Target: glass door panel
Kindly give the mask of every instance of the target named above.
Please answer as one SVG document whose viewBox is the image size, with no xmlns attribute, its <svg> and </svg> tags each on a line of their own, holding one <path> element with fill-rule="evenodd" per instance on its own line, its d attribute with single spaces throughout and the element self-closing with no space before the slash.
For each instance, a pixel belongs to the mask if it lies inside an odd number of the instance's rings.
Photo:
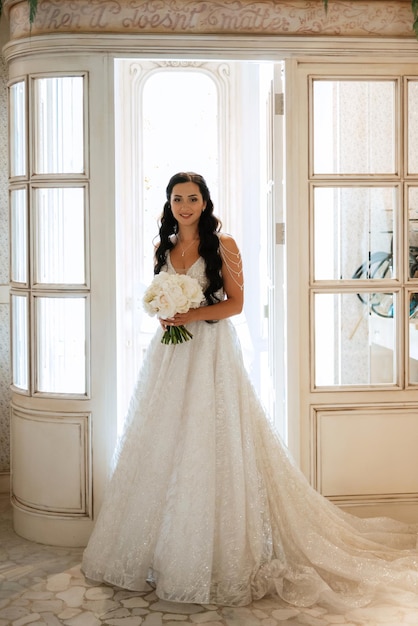
<svg viewBox="0 0 418 626">
<path fill-rule="evenodd" d="M 142 152 L 142 174 L 144 182 L 141 203 L 141 211 L 143 215 L 139 223 L 142 253 L 139 259 L 140 269 L 145 277 L 153 274 L 153 248 L 149 244 L 155 236 L 156 226 L 161 210 L 161 189 L 176 171 L 183 171 L 185 163 L 194 164 L 189 168 L 196 172 L 204 172 L 206 180 L 210 182 L 211 196 L 219 212 L 218 170 L 219 166 L 219 104 L 220 97 L 217 86 L 211 75 L 205 71 L 180 68 L 160 70 L 150 74 L 143 87 L 142 96 L 137 105 L 142 111 L 140 134 L 143 143 Z M 188 94 L 179 104 L 161 97 L 161 93 L 175 93 Z M 170 141 L 161 154 L 161 144 L 165 137 L 170 137 Z M 221 215 L 223 225 L 227 227 L 225 216 Z M 202 143 L 206 149 L 201 150 Z"/>
<path fill-rule="evenodd" d="M 33 80 L 34 92 L 34 174 L 50 174 L 83 173 L 85 169 L 84 158 L 83 93 L 83 76 L 67 76 L 65 77 L 37 78 Z"/>
<path fill-rule="evenodd" d="M 86 242 L 85 225 L 85 191 L 83 187 L 69 188 L 34 188 L 34 230 L 35 234 L 34 273 L 34 284 L 73 284 L 82 285 L 86 284 L 85 253 Z"/>
<path fill-rule="evenodd" d="M 13 290 L 11 305 L 13 364 L 12 374 L 14 391 L 33 394 L 70 394 L 85 397 L 88 391 L 87 358 L 89 351 L 88 316 L 88 221 L 85 130 L 87 119 L 86 76 L 80 72 L 79 75 L 56 75 L 29 77 L 11 85 L 9 91 L 10 117 L 10 177 L 25 177 L 24 182 L 12 180 L 10 188 L 10 273 Z M 31 150 L 28 150 L 28 129 L 31 134 Z M 30 83 L 30 99 L 26 94 Z"/>
<path fill-rule="evenodd" d="M 396 208 L 398 204 L 398 196 L 397 189 L 393 187 L 356 187 L 315 187 L 313 196 L 314 228 L 314 280 L 373 279 L 381 279 L 396 278 L 394 247 L 396 240 L 394 234 L 396 222 Z"/>
<path fill-rule="evenodd" d="M 10 277 L 12 282 L 19 283 L 28 284 L 28 233 L 27 210 L 27 191 L 25 187 L 21 189 L 13 189 L 10 193 L 10 208 L 11 250 L 11 270 Z"/>
<path fill-rule="evenodd" d="M 87 298 L 83 296 L 65 297 L 47 297 L 35 296 L 36 358 L 35 392 L 70 394 L 86 395 L 86 314 Z"/>
<path fill-rule="evenodd" d="M 313 85 L 313 174 L 393 174 L 397 171 L 396 146 L 396 102 L 397 80 L 320 80 L 316 79 Z"/>
<path fill-rule="evenodd" d="M 408 294 L 409 303 L 409 379 L 409 384 L 416 385 L 418 384 L 418 293 L 414 292 Z"/>
<path fill-rule="evenodd" d="M 314 293 L 314 343 L 315 365 L 315 387 L 348 385 L 355 386 L 396 384 L 396 306 L 397 294 L 380 292 L 375 293 L 366 292 L 362 293 Z"/>
<path fill-rule="evenodd" d="M 407 141 L 408 152 L 407 153 L 408 160 L 407 167 L 407 174 L 418 174 L 418 80 L 408 80 L 407 85 L 407 100 L 408 118 Z"/>
<path fill-rule="evenodd" d="M 27 294 L 21 295 L 11 294 L 11 309 L 12 331 L 11 335 L 12 353 L 12 385 L 17 388 L 23 391 L 29 391 L 29 345 L 28 340 L 29 334 L 28 330 L 29 326 L 29 315 L 28 304 L 29 300 Z"/>
<path fill-rule="evenodd" d="M 407 191 L 408 197 L 407 196 L 408 208 L 408 221 L 407 228 L 409 252 L 409 267 L 408 274 L 411 279 L 418 279 L 418 187 L 410 186 Z"/>
<path fill-rule="evenodd" d="M 26 176 L 27 160 L 27 135 L 26 131 L 27 127 L 26 119 L 26 83 L 23 81 L 19 81 L 10 86 L 9 93 L 9 144 L 10 166 L 10 177 Z"/>
</svg>

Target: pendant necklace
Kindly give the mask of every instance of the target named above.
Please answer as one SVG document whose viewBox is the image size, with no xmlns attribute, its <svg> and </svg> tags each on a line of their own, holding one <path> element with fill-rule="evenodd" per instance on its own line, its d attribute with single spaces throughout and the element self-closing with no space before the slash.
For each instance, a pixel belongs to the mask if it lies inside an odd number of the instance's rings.
<svg viewBox="0 0 418 626">
<path fill-rule="evenodd" d="M 185 254 L 187 251 L 198 239 L 193 239 L 191 243 L 184 249 L 181 242 L 180 237 L 178 237 L 178 241 L 180 245 L 181 251 L 182 249 L 181 257 L 184 258 Z"/>
</svg>

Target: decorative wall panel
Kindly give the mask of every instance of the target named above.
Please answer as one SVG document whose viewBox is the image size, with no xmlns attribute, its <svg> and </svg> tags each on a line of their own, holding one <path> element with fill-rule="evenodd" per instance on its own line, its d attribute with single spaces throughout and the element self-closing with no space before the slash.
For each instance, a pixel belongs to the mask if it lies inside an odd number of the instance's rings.
<svg viewBox="0 0 418 626">
<path fill-rule="evenodd" d="M 404 407 L 394 405 L 390 407 L 345 407 L 330 409 L 315 409 L 313 415 L 313 426 L 316 433 L 317 453 L 314 462 L 314 471 L 316 475 L 316 486 L 322 494 L 340 502 L 383 499 L 409 500 L 418 498 L 418 456 L 416 452 L 416 442 L 418 438 L 418 406 Z"/>
<path fill-rule="evenodd" d="M 90 446 L 89 433 L 89 415 L 30 411 L 23 410 L 12 405 L 12 425 L 11 429 L 12 451 L 13 497 L 22 505 L 32 509 L 50 513 L 87 514 L 89 502 L 89 451 Z M 12 445 L 16 441 L 18 446 Z"/>
<path fill-rule="evenodd" d="M 401 37 L 414 37 L 412 26 L 413 19 L 410 0 L 400 1 L 330 0 L 327 13 L 321 0 L 260 0 L 256 1 L 242 0 L 150 0 L 40 0 L 36 17 L 30 34 L 35 35 L 54 32 L 87 33 L 110 32 L 114 33 L 207 34 L 248 34 L 292 36 L 297 35 L 368 37 L 372 36 Z M 11 38 L 16 39 L 29 35 L 29 11 L 27 0 L 5 0 L 5 6 L 10 8 Z"/>
</svg>

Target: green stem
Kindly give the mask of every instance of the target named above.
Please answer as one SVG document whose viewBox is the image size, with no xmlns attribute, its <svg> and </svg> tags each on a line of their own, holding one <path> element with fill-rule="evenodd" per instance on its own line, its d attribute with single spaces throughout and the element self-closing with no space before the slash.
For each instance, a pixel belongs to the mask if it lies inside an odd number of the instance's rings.
<svg viewBox="0 0 418 626">
<path fill-rule="evenodd" d="M 38 0 L 28 0 L 29 4 L 30 11 L 29 16 L 29 20 L 31 25 L 32 25 L 35 19 L 36 14 L 38 6 Z"/>
<path fill-rule="evenodd" d="M 29 5 L 29 21 L 31 25 L 34 21 L 36 14 L 38 6 L 38 0 L 27 0 Z M 3 0 L 0 0 L 0 17 L 1 17 L 3 9 Z"/>
<path fill-rule="evenodd" d="M 182 343 L 189 340 L 194 336 L 189 332 L 185 326 L 179 326 L 177 327 L 173 326 L 169 326 L 163 334 L 161 339 L 161 343 L 168 345 Z"/>
<path fill-rule="evenodd" d="M 418 0 L 412 0 L 412 8 L 414 19 L 413 25 L 413 29 L 416 35 L 417 40 L 418 38 Z"/>
</svg>

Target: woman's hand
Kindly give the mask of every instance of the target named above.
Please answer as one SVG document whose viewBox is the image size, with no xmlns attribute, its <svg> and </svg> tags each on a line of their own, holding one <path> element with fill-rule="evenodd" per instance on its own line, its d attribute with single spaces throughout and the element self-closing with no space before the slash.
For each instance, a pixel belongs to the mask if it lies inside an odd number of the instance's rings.
<svg viewBox="0 0 418 626">
<path fill-rule="evenodd" d="M 166 330 L 168 326 L 178 326 L 185 325 L 189 323 L 198 319 L 196 312 L 199 309 L 189 309 L 189 311 L 185 313 L 177 313 L 174 317 L 166 319 L 160 319 L 160 323 L 164 331 Z"/>
<path fill-rule="evenodd" d="M 158 320 L 164 332 L 166 331 L 169 324 L 169 320 L 158 318 Z"/>
</svg>

